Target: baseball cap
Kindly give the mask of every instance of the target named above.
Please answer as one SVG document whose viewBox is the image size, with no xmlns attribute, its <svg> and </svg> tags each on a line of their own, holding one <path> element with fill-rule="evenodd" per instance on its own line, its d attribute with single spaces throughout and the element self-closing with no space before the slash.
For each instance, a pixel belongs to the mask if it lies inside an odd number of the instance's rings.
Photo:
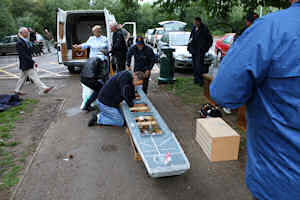
<svg viewBox="0 0 300 200">
<path fill-rule="evenodd" d="M 144 38 L 140 36 L 138 36 L 136 40 L 136 44 L 141 45 L 139 44 L 144 44 Z"/>
</svg>

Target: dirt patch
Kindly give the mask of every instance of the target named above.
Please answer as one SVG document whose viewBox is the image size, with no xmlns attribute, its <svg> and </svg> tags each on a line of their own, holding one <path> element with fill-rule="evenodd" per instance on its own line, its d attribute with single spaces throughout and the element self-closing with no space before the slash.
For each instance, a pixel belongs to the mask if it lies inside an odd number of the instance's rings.
<svg viewBox="0 0 300 200">
<path fill-rule="evenodd" d="M 200 117 L 198 112 L 203 104 L 209 103 L 207 99 L 205 98 L 203 93 L 203 89 L 199 87 L 192 84 L 192 76 L 185 73 L 181 74 L 177 73 L 176 76 L 180 83 L 176 83 L 173 85 L 158 85 L 153 81 L 151 87 L 152 96 L 156 96 L 161 94 L 163 91 L 168 96 L 169 102 L 176 106 L 181 108 L 191 115 L 194 120 L 192 130 L 195 134 L 196 129 L 196 125 L 195 123 L 196 119 Z M 225 114 L 222 110 L 223 115 L 223 119 L 241 136 L 241 140 L 239 156 L 240 167 L 244 170 L 246 166 L 246 160 L 247 156 L 246 147 L 246 135 L 244 131 L 240 129 L 237 125 L 237 121 L 238 117 L 237 115 L 237 111 L 233 111 L 233 113 L 229 115 Z M 151 94 L 150 97 L 151 100 Z"/>
<path fill-rule="evenodd" d="M 12 153 L 18 165 L 23 169 L 19 175 L 20 178 L 23 174 L 25 169 L 32 157 L 34 153 L 44 134 L 48 128 L 51 123 L 55 120 L 59 110 L 62 100 L 51 98 L 41 98 L 34 108 L 32 112 L 24 113 L 22 119 L 16 122 L 14 131 L 12 132 L 13 140 L 19 144 L 14 147 L 9 148 L 8 151 Z M 15 188 L 5 189 L 0 192 L 0 200 L 9 200 L 11 193 L 14 189 Z"/>
</svg>

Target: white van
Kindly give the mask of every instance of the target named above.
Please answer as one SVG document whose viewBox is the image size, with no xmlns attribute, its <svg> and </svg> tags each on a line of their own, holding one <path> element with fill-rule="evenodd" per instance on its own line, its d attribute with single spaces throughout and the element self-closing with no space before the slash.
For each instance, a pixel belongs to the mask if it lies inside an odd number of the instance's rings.
<svg viewBox="0 0 300 200">
<path fill-rule="evenodd" d="M 65 65 L 71 73 L 75 72 L 75 68 L 83 66 L 87 60 L 89 56 L 89 51 L 87 48 L 86 50 L 74 49 L 72 46 L 75 44 L 80 44 L 86 42 L 92 34 L 92 27 L 95 25 L 100 25 L 102 28 L 102 34 L 107 37 L 109 45 L 109 50 L 111 49 L 112 41 L 112 33 L 110 30 L 110 24 L 116 23 L 116 19 L 107 9 L 101 10 L 79 10 L 65 11 L 59 8 L 57 10 L 57 36 L 58 62 Z M 132 40 L 135 41 L 136 35 L 136 22 L 129 22 L 122 25 L 126 30 L 128 25 L 131 30 L 127 30 L 131 33 Z"/>
</svg>

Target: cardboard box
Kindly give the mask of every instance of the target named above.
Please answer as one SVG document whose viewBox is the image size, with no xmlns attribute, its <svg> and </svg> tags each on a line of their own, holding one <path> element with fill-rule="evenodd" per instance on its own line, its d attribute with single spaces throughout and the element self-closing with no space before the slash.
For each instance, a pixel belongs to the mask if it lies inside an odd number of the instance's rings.
<svg viewBox="0 0 300 200">
<path fill-rule="evenodd" d="M 197 119 L 196 126 L 196 140 L 199 144 L 204 152 L 207 156 L 211 162 L 224 161 L 233 160 L 237 160 L 239 151 L 240 139 L 240 135 L 229 126 L 223 119 L 219 118 L 206 118 L 204 119 Z"/>
</svg>

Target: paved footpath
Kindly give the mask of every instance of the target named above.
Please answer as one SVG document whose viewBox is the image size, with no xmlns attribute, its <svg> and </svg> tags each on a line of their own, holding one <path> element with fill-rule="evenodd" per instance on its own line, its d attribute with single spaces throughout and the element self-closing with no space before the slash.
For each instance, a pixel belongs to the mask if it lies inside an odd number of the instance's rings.
<svg viewBox="0 0 300 200">
<path fill-rule="evenodd" d="M 45 81 L 58 86 L 52 95 L 65 99 L 65 103 L 62 111 L 47 131 L 44 141 L 40 149 L 16 195 L 15 200 L 147 200 L 250 200 L 251 196 L 245 187 L 243 173 L 238 162 L 210 163 L 194 139 L 194 120 L 195 114 L 183 107 L 166 93 L 160 91 L 155 87 L 151 89 L 150 94 L 151 100 L 180 141 L 191 163 L 191 170 L 184 175 L 170 178 L 153 179 L 148 176 L 142 163 L 134 161 L 129 139 L 123 128 L 107 127 L 98 127 L 88 128 L 87 125 L 90 115 L 79 112 L 81 100 L 81 89 L 78 76 L 74 76 L 62 81 L 49 80 Z M 15 85 L 15 80 L 12 84 L 6 83 L 8 91 L 13 89 Z M 63 160 L 70 155 L 74 157 L 70 160 Z"/>
</svg>

